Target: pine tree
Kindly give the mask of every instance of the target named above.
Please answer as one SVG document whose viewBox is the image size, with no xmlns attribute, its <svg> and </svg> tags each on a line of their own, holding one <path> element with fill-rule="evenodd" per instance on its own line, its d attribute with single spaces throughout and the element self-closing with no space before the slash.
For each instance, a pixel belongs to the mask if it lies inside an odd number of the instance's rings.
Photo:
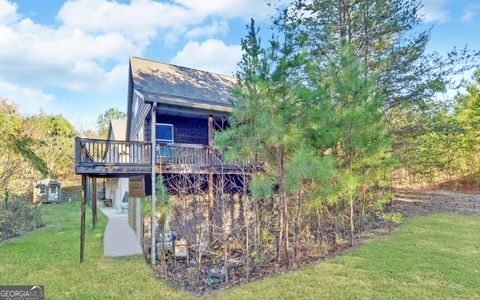
<svg viewBox="0 0 480 300">
<path fill-rule="evenodd" d="M 383 112 L 385 105 L 385 101 L 381 92 L 375 87 L 375 78 L 370 75 L 361 67 L 352 50 L 349 46 L 343 44 L 343 48 L 340 52 L 338 61 L 331 66 L 332 77 L 333 81 L 330 86 L 330 94 L 334 108 L 334 116 L 332 127 L 336 127 L 338 131 L 335 153 L 336 153 L 338 166 L 342 171 L 340 182 L 342 197 L 349 202 L 350 236 L 350 244 L 353 245 L 354 239 L 354 209 L 355 201 L 358 197 L 360 187 L 364 188 L 378 182 L 378 169 L 383 167 L 390 157 L 391 145 L 387 128 L 383 119 Z"/>
<path fill-rule="evenodd" d="M 294 51 L 291 37 L 286 31 L 281 40 L 273 37 L 267 49 L 263 49 L 257 36 L 258 30 L 252 20 L 248 30 L 247 38 L 242 41 L 243 57 L 239 67 L 238 77 L 240 83 L 237 89 L 237 97 L 235 109 L 229 120 L 231 127 L 216 137 L 216 143 L 223 145 L 234 145 L 230 152 L 233 155 L 246 157 L 254 155 L 264 163 L 264 173 L 259 176 L 266 176 L 278 187 L 277 200 L 278 231 L 277 240 L 277 260 L 289 266 L 290 262 L 288 197 L 285 179 L 286 173 L 286 166 L 295 148 L 299 146 L 301 139 L 295 119 L 298 115 L 295 110 L 298 101 L 295 92 L 295 70 L 301 63 L 301 57 Z"/>
<path fill-rule="evenodd" d="M 421 105 L 438 92 L 443 92 L 446 86 L 451 84 L 451 75 L 462 74 L 468 69 L 478 65 L 479 51 L 471 51 L 467 49 L 452 49 L 444 58 L 436 53 L 426 53 L 431 33 L 430 29 L 422 29 L 422 4 L 420 0 L 313 0 L 298 0 L 288 10 L 289 22 L 296 25 L 297 37 L 303 41 L 309 50 L 311 57 L 326 68 L 329 60 L 335 58 L 339 43 L 343 40 L 348 44 L 366 70 L 378 74 L 376 82 L 384 94 L 387 107 L 392 108 L 408 104 Z M 286 14 L 280 13 L 278 19 L 284 18 Z"/>
</svg>

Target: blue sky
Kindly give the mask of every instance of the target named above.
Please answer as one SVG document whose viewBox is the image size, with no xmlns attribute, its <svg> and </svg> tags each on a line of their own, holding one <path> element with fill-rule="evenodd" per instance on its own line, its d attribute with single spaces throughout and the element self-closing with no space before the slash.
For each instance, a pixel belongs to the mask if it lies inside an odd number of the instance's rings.
<svg viewBox="0 0 480 300">
<path fill-rule="evenodd" d="M 166 1 L 142 0 L 72 0 L 68 1 L 52 0 L 0 0 L 0 97 L 6 97 L 17 104 L 23 114 L 33 114 L 41 109 L 47 113 L 62 113 L 79 129 L 93 128 L 97 115 L 111 107 L 126 110 L 126 102 L 128 57 L 134 55 L 227 74 L 233 73 L 240 56 L 240 39 L 245 35 L 245 25 L 251 17 L 256 18 L 260 26 L 264 25 L 274 11 L 260 0 L 172 0 Z M 467 44 L 473 49 L 480 49 L 480 0 L 423 0 L 424 27 L 433 27 L 431 42 L 428 50 L 443 53 L 456 46 L 461 48 Z"/>
</svg>

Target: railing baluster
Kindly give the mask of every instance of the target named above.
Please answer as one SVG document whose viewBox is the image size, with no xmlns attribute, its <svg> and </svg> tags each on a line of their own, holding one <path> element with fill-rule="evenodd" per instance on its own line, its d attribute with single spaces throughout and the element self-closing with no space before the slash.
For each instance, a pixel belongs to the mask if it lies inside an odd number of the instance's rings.
<svg viewBox="0 0 480 300">
<path fill-rule="evenodd" d="M 122 141 L 100 140 L 86 139 L 78 138 L 75 144 L 76 158 L 75 165 L 78 166 L 87 164 L 110 165 L 141 165 L 144 167 L 152 163 L 152 150 L 154 155 L 154 163 L 183 165 L 216 166 L 220 164 L 224 161 L 224 156 L 221 150 L 205 145 L 175 144 L 171 143 L 159 144 L 154 149 L 149 142 L 139 141 Z M 253 161 L 250 159 L 245 160 L 236 159 L 230 164 L 240 165 L 250 165 Z"/>
</svg>

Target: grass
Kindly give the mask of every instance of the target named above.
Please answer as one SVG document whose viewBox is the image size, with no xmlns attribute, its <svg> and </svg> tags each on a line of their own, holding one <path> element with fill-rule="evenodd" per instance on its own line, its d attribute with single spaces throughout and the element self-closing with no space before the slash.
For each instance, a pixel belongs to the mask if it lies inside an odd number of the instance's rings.
<svg viewBox="0 0 480 300">
<path fill-rule="evenodd" d="M 393 235 L 367 243 L 341 256 L 298 270 L 243 285 L 209 296 L 214 298 L 235 299 L 292 299 L 296 298 L 369 299 L 393 299 L 480 298 L 480 218 L 455 215 L 438 214 L 410 220 Z M 87 227 L 85 262 L 81 266 L 78 261 L 79 249 L 79 202 L 62 204 L 45 206 L 43 213 L 47 227 L 18 239 L 0 245 L 0 284 L 45 284 L 47 298 L 146 298 L 192 298 L 189 294 L 173 289 L 154 277 L 152 272 L 141 257 L 115 259 L 103 257 L 102 235 L 106 220 L 101 216 L 98 228 L 93 231 L 91 227 Z"/>
<path fill-rule="evenodd" d="M 0 284 L 28 284 L 45 285 L 46 299 L 62 299 L 67 298 L 86 299 L 121 298 L 127 299 L 134 298 L 152 299 L 160 295 L 169 298 L 183 298 L 187 295 L 177 291 L 156 279 L 151 270 L 142 257 L 120 258 L 109 258 L 103 256 L 103 234 L 107 220 L 100 214 L 96 229 L 92 230 L 91 214 L 87 212 L 87 222 L 85 256 L 84 264 L 79 264 L 79 244 L 80 210 L 79 202 L 43 205 L 42 217 L 47 226 L 23 237 L 0 245 Z"/>
</svg>

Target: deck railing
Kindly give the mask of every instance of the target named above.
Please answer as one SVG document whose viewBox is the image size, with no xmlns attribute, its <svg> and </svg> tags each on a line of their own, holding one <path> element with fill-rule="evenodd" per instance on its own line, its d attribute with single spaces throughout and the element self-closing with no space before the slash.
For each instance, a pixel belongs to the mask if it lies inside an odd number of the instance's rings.
<svg viewBox="0 0 480 300">
<path fill-rule="evenodd" d="M 211 161 L 209 153 L 209 148 L 207 145 L 189 144 L 179 144 L 174 143 L 170 144 L 160 144 L 156 145 L 156 164 L 189 165 L 205 166 L 210 165 Z"/>
<path fill-rule="evenodd" d="M 151 142 L 132 141 L 131 142 L 80 138 L 76 138 L 76 166 L 103 166 L 117 165 L 121 166 L 125 165 L 146 166 L 151 165 Z M 207 145 L 191 144 L 167 143 L 158 143 L 156 147 L 155 155 L 156 159 L 156 164 L 169 165 L 193 165 L 201 167 L 212 166 L 221 166 L 224 162 L 222 152 L 217 149 L 213 149 Z M 227 165 L 242 165 L 240 161 L 233 161 Z"/>
<path fill-rule="evenodd" d="M 151 165 L 151 144 L 147 142 L 137 142 L 103 140 L 95 139 L 77 138 L 75 147 L 76 161 L 76 166 L 95 165 Z"/>
</svg>

